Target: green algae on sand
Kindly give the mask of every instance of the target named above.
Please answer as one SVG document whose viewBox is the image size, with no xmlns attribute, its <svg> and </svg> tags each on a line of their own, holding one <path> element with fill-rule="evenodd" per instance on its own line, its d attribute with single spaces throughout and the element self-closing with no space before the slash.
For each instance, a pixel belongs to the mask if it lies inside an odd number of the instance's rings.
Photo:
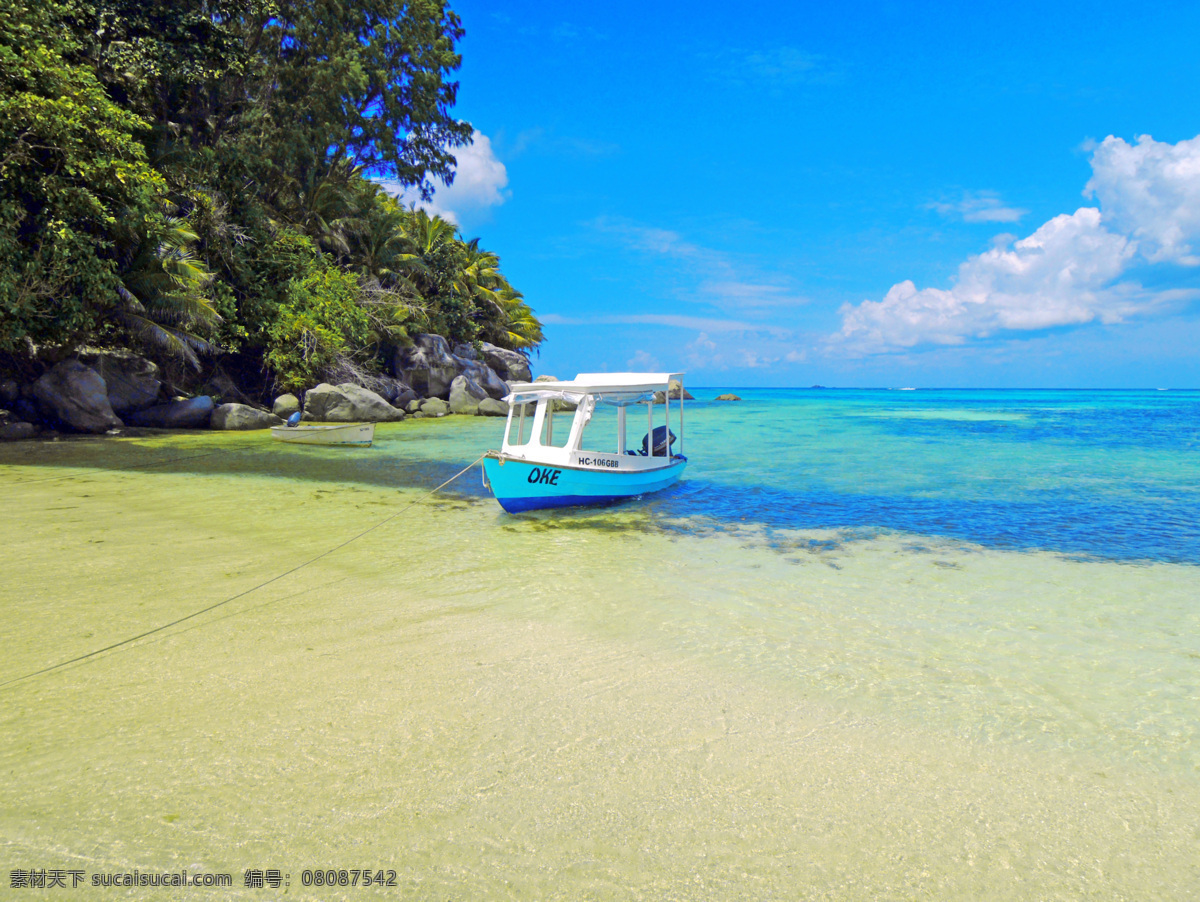
<svg viewBox="0 0 1200 902">
<path fill-rule="evenodd" d="M 1200 882 L 1199 791 L 1186 722 L 1196 700 L 1164 699 L 1152 749 L 1127 720 L 1138 711 L 1115 683 L 1089 681 L 1088 669 L 1122 672 L 1112 620 L 1131 615 L 1104 601 L 1119 592 L 1170 600 L 1180 574 L 1155 566 L 1127 567 L 904 538 L 842 541 L 834 534 L 767 536 L 756 530 L 662 528 L 635 506 L 565 519 L 504 517 L 489 499 L 468 495 L 422 505 L 309 568 L 171 630 L 4 690 L 0 714 L 0 839 L 8 867 L 84 868 L 88 873 L 188 869 L 235 874 L 231 898 L 263 898 L 242 884 L 246 868 L 278 868 L 291 876 L 290 897 L 330 898 L 299 883 L 303 869 L 396 869 L 398 888 L 345 889 L 345 898 L 831 898 L 1186 898 Z M 163 437 L 150 440 L 58 443 L 38 466 L 1 449 L 6 575 L 0 595 L 7 649 L 0 682 L 114 642 L 241 592 L 384 519 L 435 479 L 385 441 L 372 458 L 302 457 L 274 447 L 199 456 L 227 437 Z M 1145 652 L 1136 667 L 1187 666 L 1185 641 Z M 1075 627 L 1069 606 L 1090 598 L 1094 617 Z M 88 889 L 87 898 L 126 898 L 125 891 Z M 1094 641 L 1099 661 L 1079 660 Z"/>
</svg>

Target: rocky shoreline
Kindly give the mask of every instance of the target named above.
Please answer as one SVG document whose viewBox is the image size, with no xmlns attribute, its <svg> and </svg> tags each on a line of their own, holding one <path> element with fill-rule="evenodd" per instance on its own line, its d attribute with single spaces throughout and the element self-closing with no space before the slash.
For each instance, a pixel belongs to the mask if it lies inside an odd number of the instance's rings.
<svg viewBox="0 0 1200 902">
<path fill-rule="evenodd" d="M 87 351 L 53 365 L 32 382 L 0 381 L 0 441 L 30 439 L 58 432 L 84 434 L 120 434 L 124 428 L 254 430 L 282 424 L 295 412 L 306 422 L 392 422 L 410 418 L 435 418 L 449 415 L 506 416 L 509 383 L 534 381 L 527 356 L 489 344 L 451 346 L 443 336 L 420 333 L 410 346 L 396 350 L 390 372 L 338 385 L 320 383 L 300 394 L 286 393 L 275 398 L 269 409 L 245 396 L 229 378 L 212 378 L 197 394 L 180 394 L 163 379 L 156 363 L 127 351 Z M 669 393 L 672 399 L 693 397 L 674 382 Z M 539 376 L 537 381 L 554 381 L 554 376 Z"/>
</svg>

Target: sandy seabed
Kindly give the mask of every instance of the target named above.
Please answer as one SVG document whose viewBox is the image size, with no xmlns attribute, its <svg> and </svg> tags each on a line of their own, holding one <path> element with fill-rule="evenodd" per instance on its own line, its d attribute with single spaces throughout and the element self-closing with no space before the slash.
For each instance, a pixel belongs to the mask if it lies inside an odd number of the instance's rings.
<svg viewBox="0 0 1200 902">
<path fill-rule="evenodd" d="M 340 551 L 211 611 L 96 657 L 0 687 L 0 848 L 6 889 L 14 869 L 232 873 L 233 889 L 79 888 L 71 898 L 528 899 L 1193 899 L 1200 884 L 1200 785 L 1188 720 L 1196 695 L 1154 708 L 1167 724 L 1149 752 L 1138 754 L 1135 702 L 1070 696 L 1055 710 L 1051 691 L 1010 688 L 1040 666 L 1028 623 L 989 624 L 988 651 L 956 658 L 954 635 L 916 652 L 927 629 L 900 614 L 886 631 L 878 619 L 911 597 L 939 597 L 950 620 L 1027 574 L 1041 593 L 1190 592 L 1191 572 L 1082 563 L 953 547 L 903 555 L 904 541 L 883 538 L 830 552 L 785 554 L 743 533 L 651 527 L 629 508 L 578 521 L 506 518 L 490 500 L 472 496 L 423 500 Z M 379 477 L 332 483 L 321 475 L 338 460 L 323 448 L 299 477 L 293 448 L 200 457 L 217 443 L 250 447 L 245 436 L 76 443 L 33 462 L 30 447 L 0 449 L 4 578 L 0 587 L 1 683 L 118 642 L 236 595 L 364 531 L 420 496 Z M 395 870 L 395 887 L 304 887 L 304 870 Z M 288 891 L 244 887 L 247 869 L 279 870 Z M 59 898 L 62 890 L 21 890 L 20 898 Z M 153 457 L 197 460 L 134 470 Z M 1014 714 L 1005 699 L 1034 699 Z M 1085 678 L 1064 670 L 1059 687 Z M 1082 639 L 1059 637 L 1045 653 Z M 1087 665 L 1120 673 L 1119 661 Z M 957 677 L 921 677 L 932 668 Z"/>
</svg>

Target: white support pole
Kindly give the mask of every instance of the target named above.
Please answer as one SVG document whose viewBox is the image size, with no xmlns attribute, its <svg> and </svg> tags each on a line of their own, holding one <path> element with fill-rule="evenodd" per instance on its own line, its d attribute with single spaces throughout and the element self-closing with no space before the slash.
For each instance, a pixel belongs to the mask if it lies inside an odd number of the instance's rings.
<svg viewBox="0 0 1200 902">
<path fill-rule="evenodd" d="M 553 428 L 554 400 L 547 401 L 546 424 L 546 433 L 545 446 L 552 446 L 553 442 Z"/>
<path fill-rule="evenodd" d="M 518 444 L 519 445 L 524 445 L 524 433 L 523 433 L 525 417 L 526 404 L 523 401 L 520 405 Z"/>
<path fill-rule="evenodd" d="M 666 433 L 664 437 L 665 445 L 664 455 L 669 459 L 671 454 L 670 431 L 670 410 L 669 406 L 670 402 L 670 388 L 668 383 L 667 389 L 664 395 L 665 407 L 665 415 Z"/>
<path fill-rule="evenodd" d="M 626 448 L 626 406 L 619 406 L 617 409 L 617 454 L 624 456 Z"/>
<path fill-rule="evenodd" d="M 648 425 L 649 431 L 647 439 L 647 456 L 653 456 L 654 451 L 653 430 L 653 411 L 654 403 L 652 398 L 647 402 L 648 418 Z"/>
<path fill-rule="evenodd" d="M 680 382 L 681 386 L 681 396 L 679 400 L 680 432 L 679 440 L 680 442 L 680 450 L 681 456 L 684 452 L 684 415 L 683 411 L 684 407 L 684 391 L 681 378 Z"/>
</svg>

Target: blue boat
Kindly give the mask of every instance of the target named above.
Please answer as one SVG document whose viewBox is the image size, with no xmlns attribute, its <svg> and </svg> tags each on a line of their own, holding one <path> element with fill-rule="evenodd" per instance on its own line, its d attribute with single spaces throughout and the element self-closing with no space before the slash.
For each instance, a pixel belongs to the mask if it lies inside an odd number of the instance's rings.
<svg viewBox="0 0 1200 902">
<path fill-rule="evenodd" d="M 509 408 L 501 450 L 488 452 L 484 459 L 484 481 L 505 511 L 512 513 L 549 508 L 612 503 L 663 490 L 680 480 L 688 460 L 683 454 L 683 408 L 682 373 L 604 373 L 579 375 L 573 380 L 513 384 L 506 399 Z M 587 429 L 599 407 L 616 408 L 615 435 L 600 435 Z M 645 407 L 647 431 L 638 448 L 627 448 L 628 410 L 635 409 L 634 422 L 640 421 L 640 407 Z M 670 381 L 679 379 L 678 424 L 679 454 L 672 449 L 677 437 L 671 430 L 672 401 Z M 661 425 L 655 425 L 655 409 L 661 405 Z M 555 420 L 564 421 L 570 415 L 558 428 L 559 441 L 555 441 Z"/>
</svg>

